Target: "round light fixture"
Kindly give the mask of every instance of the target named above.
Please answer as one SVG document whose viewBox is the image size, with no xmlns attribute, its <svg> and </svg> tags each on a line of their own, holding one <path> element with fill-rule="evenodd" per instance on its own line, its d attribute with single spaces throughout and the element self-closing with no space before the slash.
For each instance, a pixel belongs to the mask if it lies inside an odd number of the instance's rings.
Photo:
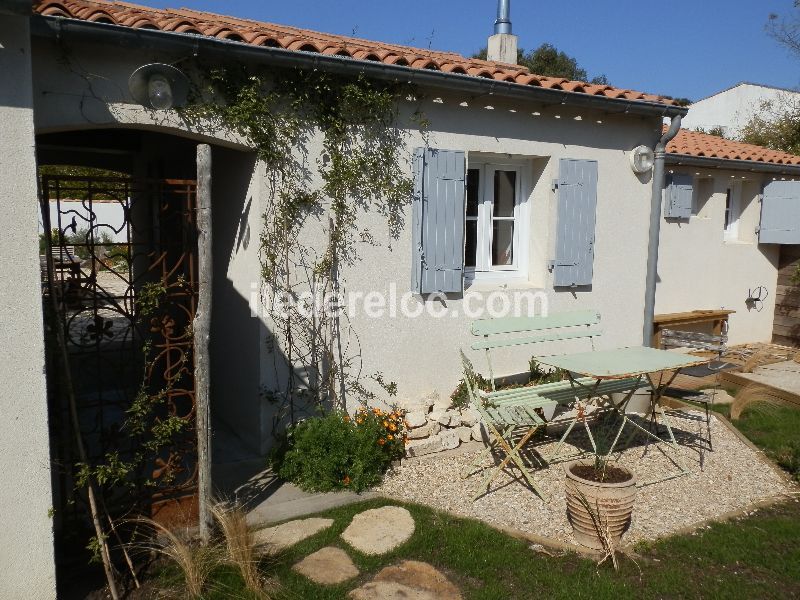
<svg viewBox="0 0 800 600">
<path fill-rule="evenodd" d="M 129 89 L 135 101 L 147 108 L 163 110 L 181 106 L 186 102 L 188 96 L 189 82 L 185 74 L 171 65 L 159 63 L 152 63 L 138 68 L 131 75 L 129 79 Z"/>
<path fill-rule="evenodd" d="M 631 151 L 629 156 L 632 170 L 638 174 L 642 174 L 652 170 L 654 163 L 654 151 L 646 145 L 639 145 Z"/>
</svg>

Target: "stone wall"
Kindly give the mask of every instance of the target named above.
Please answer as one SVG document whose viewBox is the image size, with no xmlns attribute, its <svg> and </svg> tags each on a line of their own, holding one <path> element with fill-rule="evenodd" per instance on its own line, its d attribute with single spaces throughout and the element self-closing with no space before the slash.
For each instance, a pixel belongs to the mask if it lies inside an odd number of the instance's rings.
<svg viewBox="0 0 800 600">
<path fill-rule="evenodd" d="M 471 408 L 460 409 L 453 407 L 450 398 L 441 399 L 435 391 L 419 399 L 401 403 L 400 408 L 406 411 L 405 417 L 407 432 L 406 457 L 415 457 L 457 448 L 460 444 L 471 440 L 480 441 L 488 441 L 486 427 L 480 421 L 480 415 Z"/>
</svg>

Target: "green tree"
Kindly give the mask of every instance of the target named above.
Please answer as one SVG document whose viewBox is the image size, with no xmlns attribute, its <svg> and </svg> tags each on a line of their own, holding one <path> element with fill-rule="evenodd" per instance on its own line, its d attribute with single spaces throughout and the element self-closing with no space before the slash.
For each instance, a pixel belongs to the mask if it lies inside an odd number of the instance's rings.
<svg viewBox="0 0 800 600">
<path fill-rule="evenodd" d="M 781 96 L 776 100 L 762 102 L 757 113 L 749 120 L 740 133 L 739 140 L 777 150 L 800 155 L 800 103 L 787 94 Z M 800 0 L 795 0 L 793 10 L 787 15 L 770 14 L 766 27 L 767 34 L 793 53 L 800 56 Z"/>
<path fill-rule="evenodd" d="M 792 101 L 786 96 L 775 101 L 766 101 L 762 102 L 758 113 L 754 115 L 742 129 L 739 136 L 740 141 L 750 143 L 793 154 L 800 155 L 800 104 Z"/>
<path fill-rule="evenodd" d="M 707 129 L 703 127 L 698 127 L 693 130 L 699 133 L 715 136 L 726 139 L 725 129 L 721 126 L 714 126 Z"/>
<path fill-rule="evenodd" d="M 560 77 L 571 80 L 582 81 L 590 81 L 587 71 L 578 64 L 577 60 L 549 43 L 544 43 L 534 50 L 527 52 L 522 48 L 518 49 L 518 64 L 527 68 L 533 73 L 540 75 L 552 77 Z M 606 76 L 602 74 L 592 78 L 590 82 L 595 84 L 604 85 L 608 84 Z M 472 56 L 486 61 L 488 55 L 485 47 Z"/>
</svg>

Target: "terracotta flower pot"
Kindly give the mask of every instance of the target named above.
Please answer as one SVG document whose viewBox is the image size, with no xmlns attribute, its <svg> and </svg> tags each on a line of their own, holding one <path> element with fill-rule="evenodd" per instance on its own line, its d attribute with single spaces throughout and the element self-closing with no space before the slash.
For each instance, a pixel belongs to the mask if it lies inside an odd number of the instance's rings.
<svg viewBox="0 0 800 600">
<path fill-rule="evenodd" d="M 595 524 L 589 511 L 582 500 L 581 494 L 599 520 L 601 527 L 608 527 L 611 540 L 616 548 L 629 526 L 636 492 L 636 479 L 634 474 L 621 467 L 615 467 L 628 475 L 629 479 L 619 482 L 595 482 L 573 473 L 572 467 L 584 465 L 593 466 L 593 461 L 576 461 L 566 466 L 566 495 L 568 519 L 572 525 L 575 538 L 578 543 L 590 548 L 600 550 L 604 549 Z"/>
</svg>

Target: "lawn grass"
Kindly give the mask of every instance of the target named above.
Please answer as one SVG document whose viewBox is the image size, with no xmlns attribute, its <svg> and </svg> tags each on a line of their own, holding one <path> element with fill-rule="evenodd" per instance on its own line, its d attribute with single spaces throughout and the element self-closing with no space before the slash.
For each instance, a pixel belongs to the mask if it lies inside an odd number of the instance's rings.
<svg viewBox="0 0 800 600">
<path fill-rule="evenodd" d="M 382 568 L 404 559 L 427 561 L 442 571 L 462 590 L 466 600 L 563 598 L 567 599 L 690 598 L 797 598 L 800 594 L 800 501 L 789 501 L 733 521 L 713 524 L 695 533 L 637 546 L 636 562 L 623 556 L 619 573 L 604 566 L 598 569 L 593 561 L 574 554 L 548 556 L 531 549 L 527 543 L 500 532 L 479 521 L 458 518 L 418 505 L 379 499 L 335 509 L 321 514 L 335 521 L 331 528 L 294 546 L 263 569 L 280 581 L 281 589 L 276 597 L 290 599 L 345 599 L 349 591 L 369 580 Z M 410 540 L 391 553 L 378 557 L 364 555 L 347 546 L 339 536 L 357 512 L 387 504 L 404 505 L 416 520 L 416 531 Z M 339 546 L 347 551 L 362 573 L 358 578 L 337 586 L 318 586 L 290 568 L 303 557 L 327 545 Z M 209 599 L 248 598 L 236 573 L 226 567 L 215 572 L 215 590 L 208 595 Z"/>
<path fill-rule="evenodd" d="M 731 420 L 735 427 L 753 443 L 761 449 L 782 468 L 788 472 L 796 481 L 800 481 L 800 409 L 767 403 L 755 403 L 745 408 L 738 420 Z M 711 404 L 711 410 L 730 419 L 731 404 Z"/>
</svg>

